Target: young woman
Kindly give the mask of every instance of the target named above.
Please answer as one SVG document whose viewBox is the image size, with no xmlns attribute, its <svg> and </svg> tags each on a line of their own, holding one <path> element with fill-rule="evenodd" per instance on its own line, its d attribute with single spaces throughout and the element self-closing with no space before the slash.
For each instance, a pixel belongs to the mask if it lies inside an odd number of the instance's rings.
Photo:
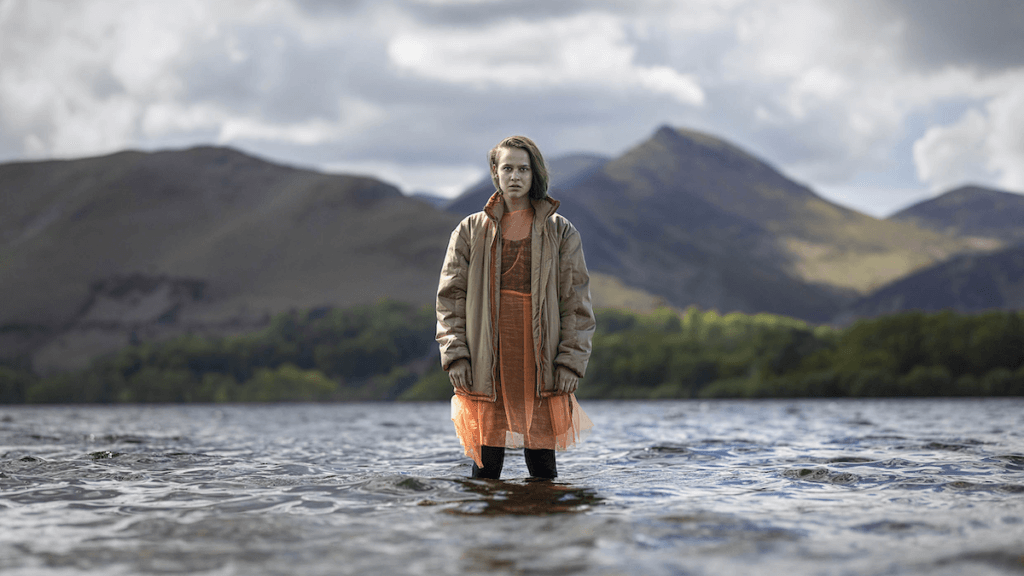
<svg viewBox="0 0 1024 576">
<path fill-rule="evenodd" d="M 465 452 L 474 461 L 472 477 L 499 479 L 506 448 L 525 448 L 525 459 L 531 477 L 556 478 L 555 449 L 564 450 L 575 444 L 592 425 L 573 394 L 588 365 L 595 325 L 589 290 L 589 277 L 578 232 L 568 220 L 555 213 L 560 203 L 547 195 L 548 172 L 539 149 L 530 138 L 515 136 L 504 139 L 488 153 L 490 171 L 496 190 L 482 211 L 466 217 L 452 233 L 441 272 L 436 304 L 437 332 L 442 364 L 453 384 L 452 419 Z"/>
</svg>

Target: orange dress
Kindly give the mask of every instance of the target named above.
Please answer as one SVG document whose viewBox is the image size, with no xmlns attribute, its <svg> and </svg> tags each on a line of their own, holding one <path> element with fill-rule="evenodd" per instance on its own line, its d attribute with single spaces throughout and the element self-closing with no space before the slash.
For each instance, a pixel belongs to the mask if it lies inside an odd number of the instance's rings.
<svg viewBox="0 0 1024 576">
<path fill-rule="evenodd" d="M 574 445 L 593 425 L 581 408 L 573 394 L 539 397 L 536 392 L 537 367 L 531 318 L 531 242 L 529 236 L 534 210 L 530 209 L 506 213 L 502 220 L 502 262 L 498 324 L 499 341 L 498 378 L 495 403 L 457 394 L 452 397 L 452 419 L 466 454 L 481 466 L 480 446 L 564 450 Z"/>
</svg>

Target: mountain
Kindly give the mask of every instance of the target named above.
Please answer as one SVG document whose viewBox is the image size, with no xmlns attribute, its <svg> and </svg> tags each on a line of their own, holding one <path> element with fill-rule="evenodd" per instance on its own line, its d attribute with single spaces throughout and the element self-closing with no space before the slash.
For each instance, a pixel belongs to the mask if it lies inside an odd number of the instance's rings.
<svg viewBox="0 0 1024 576">
<path fill-rule="evenodd" d="M 826 201 L 808 188 L 792 181 L 761 160 L 722 140 L 698 132 L 661 128 L 652 139 L 608 165 L 607 170 L 616 181 L 629 185 L 635 197 L 644 198 L 671 193 L 755 225 L 772 237 L 783 269 L 800 280 L 857 292 L 866 292 L 908 272 L 969 248 L 965 241 L 905 224 L 880 220 Z"/>
<path fill-rule="evenodd" d="M 912 223 L 920 227 L 962 236 L 996 239 L 1006 244 L 1024 244 L 1024 195 L 976 186 L 966 186 L 952 190 L 932 199 L 911 206 L 891 216 L 888 220 Z"/>
<path fill-rule="evenodd" d="M 580 229 L 589 265 L 594 272 L 613 276 L 632 288 L 643 290 L 681 308 L 693 304 L 724 311 L 773 312 L 823 322 L 853 299 L 914 270 L 970 249 L 968 241 L 906 223 L 880 220 L 830 203 L 740 148 L 710 135 L 663 126 L 650 138 L 620 156 L 575 174 L 551 193 L 563 203 L 560 211 Z M 467 191 L 448 208 L 461 207 L 460 213 L 479 209 L 492 187 L 488 184 Z M 473 202 L 458 203 L 473 196 Z"/>
<path fill-rule="evenodd" d="M 459 219 L 400 193 L 395 187 L 370 178 L 325 174 L 270 163 L 231 149 L 202 147 L 187 150 L 150 153 L 128 152 L 80 160 L 0 164 L 0 195 L 5 203 L 0 220 L 0 351 L 6 356 L 30 353 L 58 364 L 74 356 L 77 363 L 93 352 L 110 349 L 133 338 L 189 331 L 241 331 L 266 321 L 267 315 L 292 308 L 372 302 L 382 297 L 425 303 L 432 301 L 447 239 Z"/>
<path fill-rule="evenodd" d="M 1024 196 L 1008 192 L 975 186 L 966 186 L 952 190 L 932 199 L 911 206 L 893 215 L 888 219 L 963 237 L 979 248 L 991 248 L 1003 245 L 1017 246 L 984 253 L 964 254 L 923 269 L 897 280 L 850 304 L 836 319 L 840 324 L 858 318 L 911 310 L 932 311 L 946 309 L 969 313 L 992 309 L 1024 309 Z"/>
<path fill-rule="evenodd" d="M 420 191 L 409 194 L 410 197 L 426 202 L 436 208 L 443 209 L 446 205 L 450 203 L 451 199 L 441 196 L 436 195 L 430 192 L 425 192 Z"/>
<path fill-rule="evenodd" d="M 82 365 L 94 355 L 132 343 L 192 332 L 217 335 L 248 331 L 265 324 L 271 314 L 290 309 L 367 303 L 385 297 L 426 305 L 433 302 L 439 268 L 450 233 L 462 215 L 479 210 L 493 190 L 489 178 L 439 210 L 428 201 L 404 196 L 394 187 L 372 178 L 327 174 L 271 163 L 228 148 L 201 147 L 150 153 L 132 151 L 78 160 L 0 164 L 0 357 L 29 357 L 39 373 Z M 742 149 L 707 134 L 665 127 L 617 158 L 580 154 L 551 160 L 552 195 L 562 201 L 561 211 L 580 229 L 592 274 L 595 304 L 647 309 L 664 304 L 685 307 L 693 304 L 722 311 L 773 312 L 815 321 L 829 319 L 858 297 L 908 274 L 972 249 L 972 241 L 905 222 L 880 220 L 831 204 Z"/>
<path fill-rule="evenodd" d="M 931 311 L 952 310 L 962 313 L 975 313 L 987 310 L 1004 309 L 1024 309 L 1024 245 L 987 253 L 958 255 L 948 261 L 925 269 L 898 280 L 855 302 L 835 320 L 842 324 L 861 317 L 869 317 L 911 310 Z"/>
</svg>

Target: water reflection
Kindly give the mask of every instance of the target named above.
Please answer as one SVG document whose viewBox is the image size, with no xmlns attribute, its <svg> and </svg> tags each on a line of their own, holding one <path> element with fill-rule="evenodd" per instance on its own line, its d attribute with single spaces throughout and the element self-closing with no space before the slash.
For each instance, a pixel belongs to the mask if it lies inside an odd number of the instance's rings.
<svg viewBox="0 0 1024 576">
<path fill-rule="evenodd" d="M 603 500 L 593 488 L 577 487 L 545 480 L 528 480 L 517 482 L 508 482 L 497 480 L 464 479 L 458 481 L 466 491 L 479 495 L 479 499 L 464 501 L 454 508 L 445 509 L 447 513 L 458 515 L 483 516 L 523 516 L 580 513 L 589 510 Z"/>
</svg>

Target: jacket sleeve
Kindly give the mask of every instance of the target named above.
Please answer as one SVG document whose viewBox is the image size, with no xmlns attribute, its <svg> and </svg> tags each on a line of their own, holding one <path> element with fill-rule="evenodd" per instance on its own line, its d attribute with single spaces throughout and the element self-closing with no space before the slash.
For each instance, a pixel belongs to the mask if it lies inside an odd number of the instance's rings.
<svg viewBox="0 0 1024 576">
<path fill-rule="evenodd" d="M 577 230 L 566 220 L 566 226 L 561 236 L 559 255 L 559 270 L 558 281 L 560 324 L 560 340 L 554 364 L 564 366 L 582 378 L 585 374 L 592 348 L 592 344 L 596 323 L 591 301 L 589 273 L 585 262 L 581 239 Z"/>
<path fill-rule="evenodd" d="M 436 338 L 440 347 L 442 369 L 448 370 L 452 362 L 462 358 L 471 359 L 466 333 L 466 298 L 469 257 L 468 231 L 465 220 L 452 232 L 441 271 L 436 300 Z"/>
</svg>

